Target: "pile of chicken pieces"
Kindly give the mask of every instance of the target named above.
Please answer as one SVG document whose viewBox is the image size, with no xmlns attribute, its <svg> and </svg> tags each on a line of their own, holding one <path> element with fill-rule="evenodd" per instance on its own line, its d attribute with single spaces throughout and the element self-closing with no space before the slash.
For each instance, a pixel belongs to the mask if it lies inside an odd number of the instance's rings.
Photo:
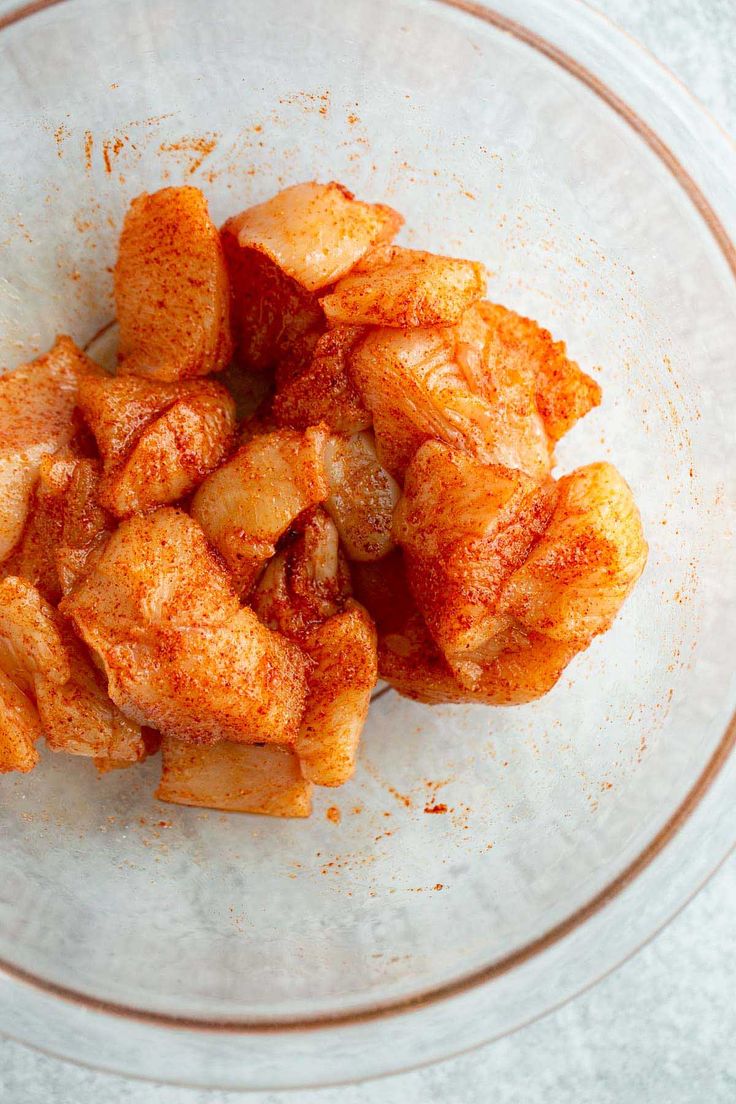
<svg viewBox="0 0 736 1104">
<path fill-rule="evenodd" d="M 32 771 L 40 738 L 56 751 L 91 757 L 102 771 L 133 765 L 161 749 L 162 774 L 157 796 L 164 801 L 281 816 L 308 816 L 312 785 L 339 786 L 351 777 L 372 691 L 379 677 L 420 702 L 524 703 L 548 692 L 571 659 L 609 626 L 643 570 L 648 551 L 631 491 L 614 466 L 597 462 L 553 480 L 554 445 L 600 398 L 600 388 L 538 324 L 486 299 L 483 265 L 390 244 L 404 221 L 390 207 L 360 202 L 340 184 L 298 184 L 228 220 L 218 233 L 199 189 L 173 186 L 134 199 L 124 222 L 114 276 L 120 361 L 113 377 L 63 335 L 45 355 L 0 378 L 0 771 Z"/>
</svg>

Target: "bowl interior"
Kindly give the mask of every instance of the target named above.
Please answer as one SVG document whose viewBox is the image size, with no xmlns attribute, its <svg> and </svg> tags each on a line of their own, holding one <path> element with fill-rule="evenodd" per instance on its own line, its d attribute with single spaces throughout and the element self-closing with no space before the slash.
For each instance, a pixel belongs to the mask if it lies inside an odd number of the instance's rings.
<svg viewBox="0 0 736 1104">
<path fill-rule="evenodd" d="M 0 959 L 56 985 L 134 1008 L 199 1018 L 265 1022 L 366 1010 L 425 993 L 511 955 L 583 906 L 637 856 L 675 811 L 717 746 L 733 706 L 725 690 L 736 629 L 725 608 L 733 578 L 724 531 L 724 454 L 736 407 L 731 367 L 736 284 L 710 230 L 673 173 L 629 124 L 573 76 L 513 35 L 440 3 L 319 0 L 220 0 L 214 20 L 201 0 L 69 0 L 0 31 L 3 163 L 0 174 L 0 362 L 10 368 L 47 346 L 59 330 L 84 343 L 112 317 L 110 268 L 124 208 L 134 195 L 169 182 L 203 187 L 216 221 L 303 178 L 340 179 L 362 198 L 391 203 L 407 216 L 402 241 L 486 261 L 492 298 L 541 320 L 603 384 L 604 404 L 577 426 L 559 449 L 559 473 L 598 458 L 614 461 L 634 488 L 651 547 L 647 572 L 610 633 L 574 661 L 554 691 L 538 703 L 514 710 L 417 706 L 388 692 L 371 707 L 357 778 L 343 790 L 319 792 L 312 821 L 282 822 L 166 806 L 153 800 L 158 763 L 98 778 L 91 763 L 48 753 L 32 776 L 0 778 Z"/>
</svg>

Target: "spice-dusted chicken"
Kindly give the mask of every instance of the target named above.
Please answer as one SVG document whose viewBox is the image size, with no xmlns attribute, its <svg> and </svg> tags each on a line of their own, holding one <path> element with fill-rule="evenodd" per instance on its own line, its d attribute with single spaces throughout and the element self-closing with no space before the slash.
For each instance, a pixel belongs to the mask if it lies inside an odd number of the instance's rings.
<svg viewBox="0 0 736 1104">
<path fill-rule="evenodd" d="M 230 313 L 235 362 L 240 368 L 255 373 L 263 372 L 287 357 L 305 357 L 304 342 L 314 341 L 325 325 L 325 318 L 315 293 L 309 291 L 287 274 L 270 258 L 254 249 L 240 247 L 231 219 L 222 229 L 221 238 L 230 284 Z"/>
<path fill-rule="evenodd" d="M 8 726 L 19 716 L 25 721 L 14 740 L 30 770 L 37 757 L 31 743 L 42 731 L 50 748 L 69 753 L 130 763 L 139 761 L 147 755 L 148 747 L 138 724 L 123 715 L 108 697 L 103 678 L 91 663 L 82 646 L 60 616 L 26 580 L 7 576 L 0 584 L 0 668 L 6 692 L 2 696 L 5 707 L 0 718 L 0 746 L 12 747 L 14 737 Z M 25 703 L 13 692 L 8 693 L 7 681 L 25 698 Z"/>
<path fill-rule="evenodd" d="M 295 745 L 305 776 L 315 783 L 324 786 L 340 786 L 354 774 L 360 736 L 367 718 L 371 695 L 377 680 L 377 644 L 375 627 L 370 616 L 362 606 L 349 599 L 341 612 L 335 613 L 303 640 L 302 647 L 313 663 L 308 676 L 308 693 L 305 711 Z"/>
<path fill-rule="evenodd" d="M 543 477 L 551 468 L 553 448 L 538 402 L 537 381 L 532 359 L 532 350 L 522 342 L 511 348 L 500 339 L 492 304 L 480 301 L 468 310 L 454 332 L 455 358 L 471 390 L 485 399 L 494 412 L 496 420 L 495 450 L 491 461 L 518 468 L 537 478 Z"/>
<path fill-rule="evenodd" d="M 550 472 L 554 443 L 581 417 L 601 400 L 598 385 L 565 356 L 564 344 L 553 342 L 548 332 L 530 321 L 482 300 L 469 306 L 456 326 L 399 329 L 371 328 L 348 355 L 348 370 L 373 418 L 380 456 L 391 472 L 399 478 L 415 450 L 427 439 L 438 439 L 483 461 L 519 469 L 538 479 Z"/>
<path fill-rule="evenodd" d="M 115 525 L 114 519 L 99 505 L 99 488 L 101 480 L 101 466 L 98 461 L 84 458 L 76 460 L 61 503 L 62 527 L 59 541 L 54 557 L 60 588 L 63 595 L 67 595 L 76 583 L 94 564 L 100 555 Z"/>
<path fill-rule="evenodd" d="M 309 816 L 312 785 L 338 786 L 350 778 L 376 677 L 415 701 L 516 705 L 549 692 L 571 659 L 609 626 L 643 569 L 648 549 L 628 485 L 609 464 L 592 464 L 555 481 L 550 476 L 557 440 L 600 401 L 600 388 L 538 324 L 484 298 L 487 272 L 482 264 L 391 244 L 404 219 L 389 207 L 361 202 L 338 183 L 295 185 L 229 219 L 218 234 L 197 188 L 169 188 L 135 199 L 125 219 L 115 277 L 121 352 L 117 377 L 106 376 L 65 337 L 50 353 L 0 382 L 0 771 L 33 769 L 43 731 L 51 747 L 93 757 L 102 771 L 129 765 L 162 746 L 161 801 L 278 816 Z M 218 383 L 197 378 L 221 371 Z"/>
<path fill-rule="evenodd" d="M 145 759 L 157 745 L 137 722 L 126 716 L 109 698 L 105 677 L 91 662 L 82 644 L 63 620 L 59 624 L 59 632 L 70 666 L 71 677 L 61 685 L 47 679 L 38 680 L 35 687 L 36 702 L 48 746 L 54 750 L 94 758 L 97 765 L 104 768 L 109 765 L 130 766 Z"/>
<path fill-rule="evenodd" d="M 328 441 L 325 453 L 325 464 L 330 494 L 325 501 L 325 508 L 334 521 L 349 559 L 366 561 L 380 558 L 390 552 L 394 545 L 391 531 L 394 508 L 399 500 L 400 487 L 379 462 L 373 437 L 370 433 L 357 433 L 351 436 L 332 435 Z"/>
<path fill-rule="evenodd" d="M 548 437 L 553 445 L 582 417 L 601 403 L 601 389 L 597 382 L 580 369 L 578 365 L 567 357 L 564 342 L 554 341 L 550 333 L 532 320 L 521 316 L 500 305 L 487 302 L 478 303 L 477 311 L 487 328 L 487 360 L 501 367 L 505 375 L 512 373 L 531 374 L 536 404 Z"/>
<path fill-rule="evenodd" d="M 170 187 L 137 197 L 130 206 L 123 226 L 115 272 L 115 299 L 120 332 L 119 373 L 171 381 L 206 375 L 225 368 L 232 351 L 229 323 L 229 284 L 219 235 L 209 216 L 207 203 L 201 191 L 193 187 Z"/>
<path fill-rule="evenodd" d="M 349 272 L 372 246 L 392 239 L 403 223 L 403 217 L 388 206 L 360 202 L 342 184 L 309 182 L 288 187 L 270 199 L 246 210 L 230 219 L 226 225 L 242 248 L 250 248 L 269 258 L 285 273 L 309 291 L 315 292 L 333 283 Z"/>
<path fill-rule="evenodd" d="M 506 583 L 498 604 L 498 615 L 508 620 L 511 630 L 535 631 L 555 640 L 573 643 L 582 649 L 596 636 L 608 629 L 643 571 L 648 553 L 640 516 L 629 487 L 616 468 L 607 463 L 594 463 L 578 469 L 557 481 L 558 496 L 551 522 L 522 565 L 513 572 Z"/>
<path fill-rule="evenodd" d="M 203 744 L 225 739 L 252 743 L 260 741 L 287 744 L 294 740 L 302 716 L 305 694 L 304 659 L 298 648 L 264 626 L 250 609 L 241 608 L 227 574 L 196 522 L 178 510 L 166 507 L 121 523 L 95 563 L 62 603 L 62 608 L 105 669 L 110 696 L 126 714 L 166 735 Z"/>
<path fill-rule="evenodd" d="M 308 333 L 323 331 L 326 323 L 316 294 L 349 271 L 372 246 L 393 237 L 404 221 L 392 208 L 360 202 L 342 185 L 310 182 L 287 188 L 269 200 L 242 212 L 226 222 L 221 233 L 232 286 L 232 318 L 237 360 L 255 370 L 274 365 Z"/>
<path fill-rule="evenodd" d="M 57 604 L 63 593 L 57 570 L 56 555 L 61 542 L 64 522 L 64 502 L 78 461 L 72 449 L 67 447 L 52 455 L 44 457 L 39 465 L 38 480 L 30 501 L 27 521 L 20 540 L 11 556 L 3 564 L 3 575 L 18 576 L 33 584 L 47 601 Z"/>
<path fill-rule="evenodd" d="M 472 689 L 482 676 L 484 662 L 494 658 L 509 642 L 495 613 L 503 587 L 510 574 L 525 561 L 533 545 L 549 523 L 555 506 L 556 486 L 550 479 L 539 484 L 518 470 L 482 464 L 465 454 L 434 441 L 421 446 L 407 470 L 403 494 L 394 517 L 394 536 L 403 549 L 410 588 L 430 632 L 459 681 Z"/>
<path fill-rule="evenodd" d="M 354 564 L 353 574 L 356 596 L 374 618 L 378 635 L 378 675 L 404 696 L 426 704 L 461 703 L 503 706 L 518 705 L 537 699 L 550 691 L 578 649 L 573 645 L 565 644 L 531 633 L 523 641 L 512 644 L 494 658 L 484 662 L 481 675 L 472 688 L 460 683 L 432 639 L 409 591 L 401 552 L 397 550 L 378 562 Z"/>
<path fill-rule="evenodd" d="M 72 417 L 75 405 L 78 385 L 82 377 L 99 370 L 75 345 L 69 337 L 58 337 L 51 351 L 25 366 L 0 376 L 0 562 L 6 559 L 21 537 L 42 459 L 71 441 L 76 428 Z"/>
<path fill-rule="evenodd" d="M 443 325 L 459 322 L 467 308 L 484 295 L 486 283 L 486 272 L 482 264 L 392 245 L 381 245 L 367 253 L 336 285 L 320 302 L 329 322 L 359 325 L 389 326 L 402 328 Z"/>
<path fill-rule="evenodd" d="M 410 588 L 431 634 L 459 681 L 473 689 L 483 678 L 486 660 L 508 649 L 523 647 L 532 633 L 580 650 L 610 625 L 643 569 L 647 553 L 639 515 L 627 484 L 612 465 L 598 464 L 579 469 L 559 481 L 537 484 L 517 472 L 485 466 L 434 441 L 420 448 L 407 472 L 404 495 L 396 511 L 394 532 L 404 551 Z"/>
<path fill-rule="evenodd" d="M 273 414 L 278 424 L 303 429 L 321 422 L 337 433 L 350 434 L 371 428 L 372 416 L 365 406 L 349 372 L 347 363 L 350 353 L 365 331 L 362 327 L 337 326 L 315 339 L 306 352 L 300 348 L 294 357 L 287 357 L 282 361 L 277 374 L 277 389 L 273 405 Z"/>
<path fill-rule="evenodd" d="M 225 561 L 240 591 L 246 594 L 262 567 L 275 552 L 276 543 L 300 513 L 324 500 L 329 493 L 325 470 L 324 458 L 327 434 L 323 427 L 312 427 L 304 432 L 286 429 L 252 435 L 231 459 L 205 480 L 198 490 L 192 503 L 192 514 Z"/>
<path fill-rule="evenodd" d="M 195 745 L 166 736 L 161 743 L 162 773 L 156 796 L 160 800 L 178 804 L 212 808 L 220 810 L 253 813 L 282 817 L 308 817 L 311 810 L 311 783 L 302 776 L 298 755 L 290 749 L 271 745 L 257 746 L 226 741 L 210 746 Z"/>
<path fill-rule="evenodd" d="M 225 388 L 211 381 L 197 380 L 173 384 L 122 375 L 118 377 L 89 377 L 80 385 L 78 402 L 82 413 L 96 440 L 103 462 L 103 475 L 99 489 L 99 502 L 116 517 L 123 517 L 161 505 L 172 503 L 191 491 L 224 459 L 232 439 L 235 426 L 235 404 Z"/>
<path fill-rule="evenodd" d="M 454 326 L 410 329 L 371 328 L 350 355 L 350 371 L 363 400 L 372 413 L 379 458 L 392 475 L 400 480 L 412 456 L 425 441 L 435 439 L 484 461 L 518 468 L 538 477 L 545 474 L 550 468 L 549 445 L 529 391 L 530 417 L 509 419 L 505 405 L 490 401 L 469 381 L 467 367 L 467 341 L 460 344 Z"/>
<path fill-rule="evenodd" d="M 90 559 L 100 550 L 113 528 L 113 520 L 99 504 L 100 463 L 96 460 L 78 456 L 73 448 L 68 447 L 43 459 L 39 468 L 39 478 L 31 501 L 28 520 L 20 542 L 3 567 L 4 574 L 18 576 L 34 584 L 47 601 L 55 604 L 67 593 L 85 570 Z"/>
<path fill-rule="evenodd" d="M 346 567 L 340 551 L 337 529 L 328 516 L 318 509 L 308 521 L 295 544 L 279 553 L 267 567 L 253 594 L 253 606 L 263 621 L 296 641 L 312 662 L 308 672 L 308 694 L 301 726 L 294 746 L 306 777 L 318 785 L 341 786 L 354 772 L 358 745 L 377 675 L 376 635 L 374 625 L 365 609 L 349 598 L 350 585 Z"/>
<path fill-rule="evenodd" d="M 301 641 L 328 619 L 342 610 L 351 593 L 350 571 L 341 547 L 336 526 L 322 508 L 316 508 L 301 518 L 301 531 L 297 538 L 270 560 L 251 596 L 251 605 L 263 622 L 291 639 Z"/>
<path fill-rule="evenodd" d="M 18 772 L 27 773 L 37 765 L 39 758 L 35 745 L 43 734 L 40 718 L 33 702 L 13 681 L 0 671 L 0 773 Z"/>
</svg>

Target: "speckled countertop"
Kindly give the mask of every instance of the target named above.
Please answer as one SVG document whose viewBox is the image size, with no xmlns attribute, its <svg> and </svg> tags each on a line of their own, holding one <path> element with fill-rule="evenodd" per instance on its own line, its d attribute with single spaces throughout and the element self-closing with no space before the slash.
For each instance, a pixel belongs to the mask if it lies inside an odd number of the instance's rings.
<svg viewBox="0 0 736 1104">
<path fill-rule="evenodd" d="M 513 1036 L 461 1058 L 417 1072 L 354 1087 L 287 1094 L 273 1093 L 240 1096 L 251 1104 L 425 1104 L 579 1104 L 735 1104 L 736 1093 L 736 856 L 731 857 L 692 904 L 651 944 L 608 979 L 561 1010 Z M 641 41 L 683 80 L 723 124 L 736 134 L 736 0 L 597 0 L 597 7 Z M 0 1041 L 0 1102 L 10 1104 L 232 1104 L 240 1094 L 212 1093 L 138 1083 L 78 1068 L 37 1054 L 14 1043 Z"/>
</svg>

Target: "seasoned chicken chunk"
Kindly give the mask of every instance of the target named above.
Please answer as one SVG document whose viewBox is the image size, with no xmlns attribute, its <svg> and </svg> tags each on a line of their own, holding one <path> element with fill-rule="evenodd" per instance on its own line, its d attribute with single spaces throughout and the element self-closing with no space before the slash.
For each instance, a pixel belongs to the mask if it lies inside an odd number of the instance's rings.
<svg viewBox="0 0 736 1104">
<path fill-rule="evenodd" d="M 47 601 L 53 604 L 60 600 L 62 592 L 57 569 L 56 555 L 61 543 L 64 523 L 64 504 L 78 460 L 71 449 L 65 448 L 54 454 L 43 458 L 39 466 L 38 480 L 30 501 L 27 521 L 20 541 L 3 566 L 4 575 L 18 576 L 33 584 Z"/>
<path fill-rule="evenodd" d="M 350 355 L 350 371 L 363 400 L 372 413 L 379 458 L 392 475 L 400 480 L 412 456 L 426 440 L 437 439 L 482 461 L 518 468 L 538 477 L 549 471 L 550 455 L 542 424 L 534 410 L 532 419 L 510 419 L 505 405 L 484 397 L 469 382 L 467 367 L 467 340 L 459 344 L 457 330 L 453 326 L 409 329 L 376 328 L 370 331 Z"/>
<path fill-rule="evenodd" d="M 323 184 L 308 182 L 286 188 L 270 199 L 246 210 L 228 221 L 227 228 L 238 240 L 240 247 L 256 250 L 270 259 L 287 275 L 311 292 L 320 290 L 346 274 L 372 246 L 391 239 L 402 225 L 403 219 L 397 212 L 381 204 L 370 204 L 359 201 L 343 186 L 334 182 Z"/>
<path fill-rule="evenodd" d="M 25 692 L 33 694 L 36 680 L 41 678 L 61 686 L 71 678 L 70 660 L 59 634 L 55 612 L 30 583 L 17 577 L 6 577 L 0 584 L 0 670 Z"/>
<path fill-rule="evenodd" d="M 300 513 L 324 500 L 329 492 L 326 478 L 324 460 L 327 433 L 323 427 L 311 427 L 304 432 L 284 429 L 252 436 L 229 461 L 208 477 L 199 488 L 192 501 L 192 514 L 224 559 L 239 589 L 246 594 L 263 565 L 274 553 L 276 543 Z"/>
<path fill-rule="evenodd" d="M 5 574 L 18 576 L 33 584 L 47 601 L 55 604 L 68 592 L 85 569 L 90 558 L 101 548 L 113 527 L 112 518 L 97 504 L 100 470 L 99 461 L 77 456 L 72 448 L 66 448 L 42 460 L 28 519 L 21 541 L 3 567 Z"/>
<path fill-rule="evenodd" d="M 564 644 L 533 633 L 509 646 L 493 659 L 484 661 L 480 677 L 471 689 L 459 681 L 432 639 L 409 591 L 401 553 L 397 550 L 378 562 L 356 564 L 353 572 L 356 595 L 375 620 L 378 636 L 378 675 L 404 696 L 426 704 L 461 703 L 507 706 L 521 704 L 540 698 L 552 688 L 577 650 L 574 645 Z"/>
<path fill-rule="evenodd" d="M 477 306 L 489 330 L 489 360 L 504 365 L 506 373 L 515 371 L 532 372 L 536 403 L 550 441 L 554 444 L 582 417 L 601 403 L 601 389 L 597 382 L 579 368 L 577 363 L 567 358 L 565 343 L 554 340 L 549 332 L 530 319 L 521 316 L 500 305 L 484 302 Z"/>
<path fill-rule="evenodd" d="M 55 553 L 55 564 L 62 594 L 67 595 L 76 583 L 95 563 L 114 528 L 114 520 L 99 504 L 98 498 L 101 473 L 99 461 L 82 458 L 76 461 L 62 504 L 62 525 L 60 541 Z"/>
<path fill-rule="evenodd" d="M 159 800 L 177 804 L 211 808 L 219 810 L 261 814 L 282 817 L 308 817 L 311 810 L 311 784 L 302 776 L 298 757 L 291 749 L 272 746 L 258 746 L 223 741 L 213 746 L 198 746 L 166 736 L 162 742 L 162 773 L 156 796 Z"/>
<path fill-rule="evenodd" d="M 30 771 L 37 765 L 39 758 L 35 745 L 42 734 L 41 722 L 34 704 L 30 699 L 13 681 L 0 671 L 0 774 L 16 771 L 26 773 Z"/>
<path fill-rule="evenodd" d="M 351 590 L 349 568 L 340 547 L 338 531 L 331 519 L 322 509 L 316 508 L 301 519 L 301 531 L 296 539 L 271 559 L 250 596 L 250 604 L 264 623 L 294 640 L 301 641 L 330 617 L 342 610 Z"/>
<path fill-rule="evenodd" d="M 91 757 L 106 757 L 134 762 L 146 757 L 146 747 L 139 725 L 125 717 L 108 698 L 103 677 L 91 664 L 82 646 L 62 619 L 29 582 L 9 576 L 0 583 L 0 672 L 37 708 L 38 726 L 31 707 L 15 695 L 16 706 L 35 732 L 42 730 L 51 749 Z M 12 692 L 6 692 L 4 700 L 12 703 Z"/>
<path fill-rule="evenodd" d="M 517 470 L 483 464 L 438 442 L 428 442 L 420 448 L 407 470 L 403 496 L 395 512 L 394 535 L 404 551 L 407 577 L 414 598 L 431 634 L 459 681 L 472 688 L 481 679 L 484 663 L 499 654 L 509 642 L 505 634 L 505 621 L 499 624 L 496 611 L 502 589 L 510 574 L 525 561 L 535 540 L 543 533 L 554 511 L 556 488 L 551 479 L 539 484 Z"/>
<path fill-rule="evenodd" d="M 389 208 L 361 203 L 340 185 L 308 183 L 287 188 L 276 196 L 228 220 L 222 230 L 222 241 L 231 283 L 231 312 L 236 361 L 252 370 L 262 370 L 287 360 L 301 359 L 300 368 L 309 365 L 311 346 L 327 325 L 316 292 L 347 272 L 374 243 L 393 237 L 403 220 Z"/>
<path fill-rule="evenodd" d="M 524 650 L 532 634 L 581 650 L 609 626 L 644 568 L 647 551 L 639 515 L 628 487 L 616 470 L 607 464 L 589 465 L 558 481 L 535 484 L 520 473 L 484 466 L 435 442 L 421 448 L 407 472 L 404 494 L 395 515 L 395 536 L 404 549 L 408 582 L 431 634 L 459 681 L 470 688 L 481 684 L 486 661 L 509 650 Z"/>
<path fill-rule="evenodd" d="M 459 322 L 467 308 L 484 295 L 486 284 L 486 271 L 481 263 L 440 256 L 419 250 L 383 244 L 369 253 L 319 301 L 330 323 L 365 324 L 403 328 L 445 325 Z"/>
<path fill-rule="evenodd" d="M 307 704 L 295 745 L 305 776 L 319 785 L 334 786 L 343 784 L 354 772 L 359 740 L 377 676 L 376 636 L 372 621 L 364 609 L 349 599 L 349 577 L 339 549 L 337 529 L 327 515 L 316 509 L 296 543 L 279 553 L 268 565 L 255 590 L 251 603 L 263 621 L 296 641 L 309 658 Z"/>
<path fill-rule="evenodd" d="M 496 417 L 496 461 L 517 468 L 539 479 L 550 470 L 553 453 L 553 443 L 548 434 L 538 401 L 538 381 L 531 355 L 527 356 L 526 348 L 513 348 L 501 340 L 495 322 L 492 304 L 480 301 L 468 310 L 454 332 L 456 361 L 470 388 L 488 402 Z"/>
<path fill-rule="evenodd" d="M 207 375 L 225 368 L 232 351 L 229 323 L 229 285 L 219 234 L 209 218 L 207 203 L 201 191 L 193 187 L 168 187 L 151 194 L 142 194 L 132 202 L 124 222 L 115 269 L 115 299 L 120 330 L 119 373 L 171 381 Z"/>
<path fill-rule="evenodd" d="M 325 463 L 330 494 L 325 501 L 325 508 L 335 522 L 347 555 L 352 560 L 371 560 L 381 558 L 393 548 L 392 529 L 393 512 L 400 495 L 400 490 L 394 479 L 379 463 L 372 434 L 360 433 L 347 437 L 333 435 L 326 446 Z"/>
<path fill-rule="evenodd" d="M 309 291 L 282 270 L 274 260 L 253 248 L 243 248 L 238 242 L 237 233 L 231 220 L 222 227 L 221 238 L 230 284 L 230 315 L 234 349 L 234 360 L 239 368 L 259 373 L 279 363 L 286 357 L 292 357 L 302 341 L 314 334 L 314 340 L 325 327 L 325 319 L 316 294 Z"/>
<path fill-rule="evenodd" d="M 59 684 L 47 678 L 38 679 L 35 687 L 36 701 L 48 746 L 54 750 L 130 765 L 146 758 L 150 747 L 139 724 L 124 715 L 113 703 L 108 695 L 105 678 L 90 662 L 81 644 L 62 621 L 59 631 L 70 666 L 71 676 L 65 683 Z"/>
<path fill-rule="evenodd" d="M 0 376 L 0 563 L 7 558 L 21 537 L 42 459 L 58 450 L 70 441 L 76 429 L 72 419 L 79 381 L 88 373 L 97 371 L 96 367 L 75 345 L 68 336 L 58 337 L 51 351 L 25 366 Z"/>
<path fill-rule="evenodd" d="M 95 438 L 103 460 L 103 476 L 98 491 L 100 504 L 119 518 L 175 501 L 190 492 L 222 461 L 231 443 L 235 426 L 235 405 L 227 391 L 216 382 L 197 380 L 180 383 L 167 383 L 124 376 L 87 379 L 80 385 L 79 406 Z"/>
<path fill-rule="evenodd" d="M 112 699 L 128 716 L 167 735 L 197 743 L 213 743 L 221 739 L 252 743 L 260 741 L 287 744 L 295 739 L 303 711 L 305 694 L 305 661 L 299 649 L 261 623 L 251 609 L 241 608 L 227 574 L 196 522 L 177 509 L 165 508 L 124 521 L 109 540 L 95 564 L 62 603 L 62 608 L 103 665 Z"/>
<path fill-rule="evenodd" d="M 586 647 L 593 637 L 607 630 L 644 569 L 648 551 L 638 510 L 629 487 L 616 468 L 607 463 L 596 463 L 580 468 L 559 480 L 557 501 L 550 524 L 523 564 L 516 568 L 506 583 L 498 607 L 498 613 L 526 631 L 535 631 L 553 639 Z"/>
<path fill-rule="evenodd" d="M 365 331 L 361 327 L 338 326 L 315 339 L 314 347 L 306 357 L 297 356 L 295 367 L 286 361 L 277 375 L 277 388 L 273 406 L 273 414 L 278 424 L 303 429 L 322 422 L 335 432 L 351 434 L 370 428 L 373 418 L 364 404 L 348 370 L 348 358 L 355 344 Z"/>
<path fill-rule="evenodd" d="M 339 786 L 349 779 L 354 772 L 360 736 L 366 720 L 372 692 L 377 680 L 377 641 L 375 627 L 367 611 L 356 602 L 348 600 L 345 610 L 332 616 L 305 639 L 302 647 L 314 664 L 309 675 L 309 690 L 303 719 L 294 747 L 300 759 L 304 775 L 316 784 L 324 786 Z"/>
</svg>

